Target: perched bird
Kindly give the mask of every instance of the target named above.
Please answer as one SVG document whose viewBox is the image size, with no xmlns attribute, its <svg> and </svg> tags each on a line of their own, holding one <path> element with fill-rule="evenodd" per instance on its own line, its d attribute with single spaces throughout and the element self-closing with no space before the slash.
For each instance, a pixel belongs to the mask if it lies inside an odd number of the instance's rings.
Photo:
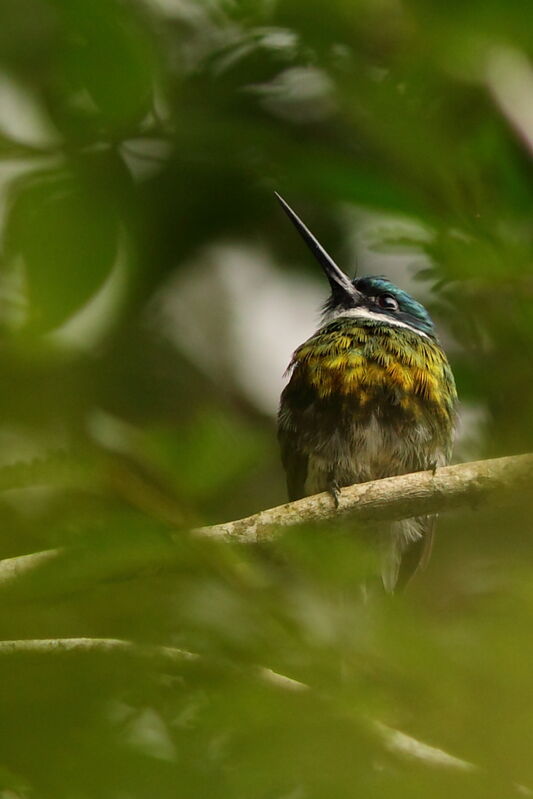
<svg viewBox="0 0 533 799">
<path fill-rule="evenodd" d="M 278 420 L 278 434 L 290 500 L 330 490 L 337 503 L 341 487 L 395 475 L 435 468 L 449 463 L 455 427 L 457 395 L 453 375 L 446 356 L 437 339 L 432 321 L 424 306 L 383 277 L 369 276 L 349 280 L 286 202 L 277 195 L 284 210 L 322 267 L 330 283 L 331 293 L 323 309 L 322 323 L 317 331 L 295 351 L 288 369 L 290 379 L 281 396 Z M 435 518 L 425 516 L 384 524 L 379 532 L 382 581 L 387 592 L 404 585 L 419 565 L 427 562 L 431 549 Z"/>
</svg>

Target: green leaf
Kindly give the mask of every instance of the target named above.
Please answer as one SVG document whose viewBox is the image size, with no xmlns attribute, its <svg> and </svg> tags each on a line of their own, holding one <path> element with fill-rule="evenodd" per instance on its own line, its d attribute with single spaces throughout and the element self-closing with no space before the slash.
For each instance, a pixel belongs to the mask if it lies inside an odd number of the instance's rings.
<svg viewBox="0 0 533 799">
<path fill-rule="evenodd" d="M 31 327 L 44 331 L 58 326 L 89 300 L 101 286 L 113 266 L 118 244 L 118 216 L 111 197 L 86 172 L 74 167 L 32 174 L 21 179 L 15 188 L 11 208 L 7 219 L 6 250 L 9 260 L 22 259 L 25 268 L 29 295 L 29 322 Z"/>
<path fill-rule="evenodd" d="M 69 30 L 69 36 L 62 39 L 55 67 L 54 82 L 51 87 L 56 119 L 61 126 L 75 126 L 76 135 L 87 136 L 87 131 L 96 133 L 102 128 L 110 132 L 121 131 L 140 121 L 150 109 L 154 79 L 154 58 L 146 26 L 142 27 L 136 14 L 124 10 L 119 3 L 100 0 L 89 3 L 78 0 L 56 1 L 60 19 Z"/>
</svg>

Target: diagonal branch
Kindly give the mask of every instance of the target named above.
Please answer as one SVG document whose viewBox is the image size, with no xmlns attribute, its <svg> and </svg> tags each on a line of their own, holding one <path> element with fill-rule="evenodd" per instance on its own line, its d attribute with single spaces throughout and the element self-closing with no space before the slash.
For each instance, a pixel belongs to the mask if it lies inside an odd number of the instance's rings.
<svg viewBox="0 0 533 799">
<path fill-rule="evenodd" d="M 200 655 L 171 647 L 140 645 L 124 639 L 98 638 L 59 638 L 0 641 L 0 665 L 5 664 L 11 668 L 20 667 L 26 664 L 43 664 L 52 660 L 78 663 L 81 658 L 116 659 L 172 674 L 183 674 L 187 669 L 220 668 L 232 671 L 241 679 L 247 674 L 237 668 L 233 669 L 227 663 L 209 664 Z M 371 720 L 366 731 L 377 744 L 393 755 L 408 762 L 417 762 L 423 766 L 461 772 L 471 772 L 476 770 L 476 766 L 376 721 Z M 256 667 L 248 671 L 248 676 L 276 690 L 297 693 L 311 691 L 311 686 L 264 667 Z"/>
<path fill-rule="evenodd" d="M 329 493 L 322 493 L 269 509 L 239 520 L 197 529 L 194 533 L 213 538 L 220 538 L 248 543 L 271 538 L 276 529 L 342 517 L 346 517 L 363 524 L 386 520 L 396 520 L 452 510 L 462 507 L 493 507 L 511 502 L 533 484 L 533 454 L 520 455 L 467 463 L 440 468 L 434 473 L 430 471 L 411 473 L 355 485 L 341 489 L 338 509 Z"/>
<path fill-rule="evenodd" d="M 207 675 L 224 672 L 241 680 L 251 679 L 282 693 L 311 695 L 317 703 L 318 710 L 324 702 L 335 713 L 338 707 L 331 697 L 307 684 L 266 668 L 247 665 L 245 669 L 225 661 L 210 661 L 198 654 L 166 646 L 143 645 L 122 639 L 100 638 L 60 638 L 56 639 L 33 639 L 0 641 L 0 667 L 21 669 L 26 665 L 39 666 L 49 662 L 78 664 L 82 659 L 94 658 L 111 665 L 114 661 L 122 673 L 125 666 L 142 668 L 185 677 L 189 674 L 197 678 L 199 671 L 206 670 Z M 490 770 L 456 756 L 373 719 L 347 711 L 343 702 L 342 715 L 352 721 L 377 749 L 388 753 L 395 761 L 424 769 L 457 774 L 474 775 L 490 780 Z M 523 785 L 513 784 L 509 786 L 511 796 L 532 796 L 531 790 Z"/>
<path fill-rule="evenodd" d="M 338 510 L 329 494 L 323 493 L 262 511 L 250 517 L 213 526 L 193 529 L 189 534 L 226 542 L 251 543 L 272 539 L 280 530 L 301 524 L 347 517 L 361 524 L 385 520 L 393 520 L 468 507 L 475 509 L 496 507 L 517 502 L 525 491 L 529 491 L 533 482 L 533 453 L 439 468 L 434 475 L 431 471 L 408 474 L 342 488 Z M 108 546 L 53 549 L 0 561 L 0 596 L 3 600 L 10 599 L 26 600 L 50 596 L 59 596 L 85 589 L 103 581 L 136 577 L 151 569 L 172 570 L 180 556 L 175 539 L 184 532 L 174 532 L 166 538 L 159 536 Z"/>
</svg>

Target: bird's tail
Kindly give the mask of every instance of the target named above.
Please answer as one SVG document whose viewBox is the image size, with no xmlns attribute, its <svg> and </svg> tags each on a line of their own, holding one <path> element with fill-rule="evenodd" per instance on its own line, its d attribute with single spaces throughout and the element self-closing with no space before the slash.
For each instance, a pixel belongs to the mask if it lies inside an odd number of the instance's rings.
<svg viewBox="0 0 533 799">
<path fill-rule="evenodd" d="M 430 558 L 433 542 L 436 516 L 426 516 L 394 522 L 380 533 L 380 545 L 381 575 L 385 590 L 390 593 L 402 589 L 409 581 L 418 568 L 425 568 Z"/>
</svg>

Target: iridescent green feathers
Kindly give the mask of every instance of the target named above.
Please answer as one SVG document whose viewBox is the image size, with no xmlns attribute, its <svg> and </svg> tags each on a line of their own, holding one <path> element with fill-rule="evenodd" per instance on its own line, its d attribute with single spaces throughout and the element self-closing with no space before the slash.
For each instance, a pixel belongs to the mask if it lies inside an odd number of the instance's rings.
<svg viewBox="0 0 533 799">
<path fill-rule="evenodd" d="M 450 459 L 455 421 L 456 390 L 453 376 L 444 352 L 436 340 L 401 327 L 395 327 L 384 322 L 342 316 L 323 327 L 296 350 L 290 365 L 290 380 L 282 395 L 279 416 L 279 437 L 291 498 L 326 489 L 330 472 L 334 481 L 342 485 L 428 468 L 446 463 Z"/>
<path fill-rule="evenodd" d="M 404 410 L 414 421 L 422 414 L 433 416 L 436 425 L 442 425 L 444 435 L 449 435 L 454 423 L 454 411 L 456 392 L 453 376 L 444 352 L 435 339 L 421 335 L 407 328 L 396 327 L 386 322 L 340 316 L 322 328 L 295 351 L 291 362 L 292 382 L 306 384 L 314 389 L 318 400 L 333 396 L 349 396 L 355 414 L 368 407 L 375 411 L 377 400 L 385 394 L 392 405 Z"/>
</svg>

